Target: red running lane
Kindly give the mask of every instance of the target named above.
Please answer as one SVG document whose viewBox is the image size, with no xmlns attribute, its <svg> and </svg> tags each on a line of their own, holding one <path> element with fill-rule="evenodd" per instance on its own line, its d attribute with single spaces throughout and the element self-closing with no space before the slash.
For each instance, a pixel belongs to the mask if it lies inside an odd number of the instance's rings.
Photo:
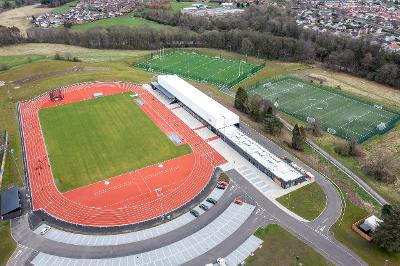
<svg viewBox="0 0 400 266">
<path fill-rule="evenodd" d="M 219 154 L 157 99 L 144 89 L 134 84 L 111 82 L 113 83 L 87 83 L 64 88 L 64 100 L 57 102 L 51 102 L 46 94 L 20 104 L 19 108 L 26 154 L 25 154 L 30 181 L 33 210 L 41 209 L 52 216 L 67 222 L 89 226 L 115 226 L 143 222 L 160 216 L 165 213 L 175 210 L 191 200 L 207 185 L 215 167 L 225 163 L 225 159 Z M 141 107 L 158 127 L 168 136 L 173 133 L 179 136 L 183 142 L 189 144 L 193 153 L 167 161 L 152 165 L 64 193 L 60 193 L 55 185 L 37 112 L 41 109 L 74 102 L 92 99 L 95 92 L 101 92 L 106 96 L 126 92 L 137 93 L 144 103 Z M 156 192 L 160 187 L 162 192 Z"/>
</svg>

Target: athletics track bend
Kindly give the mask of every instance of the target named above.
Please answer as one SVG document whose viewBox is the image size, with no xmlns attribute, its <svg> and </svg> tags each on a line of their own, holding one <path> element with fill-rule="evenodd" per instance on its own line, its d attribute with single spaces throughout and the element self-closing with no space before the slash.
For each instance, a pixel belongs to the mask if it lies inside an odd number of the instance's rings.
<svg viewBox="0 0 400 266">
<path fill-rule="evenodd" d="M 151 94 L 141 87 L 133 84 L 112 82 L 106 83 L 86 83 L 64 88 L 64 100 L 57 102 L 50 101 L 47 93 L 32 100 L 20 103 L 19 110 L 25 148 L 25 155 L 31 190 L 33 211 L 41 209 L 55 218 L 71 223 L 89 226 L 115 226 L 143 222 L 160 216 L 181 207 L 197 195 L 208 183 L 215 167 L 224 163 L 224 158 L 219 154 Z M 131 92 L 138 95 L 145 103 L 140 107 L 167 136 L 175 133 L 192 148 L 192 153 L 187 155 L 110 178 L 106 182 L 102 181 L 64 193 L 60 193 L 55 185 L 38 116 L 38 111 L 43 108 L 91 99 L 96 92 L 101 92 L 104 96 L 126 92 Z M 162 187 L 161 193 L 157 194 L 156 189 Z"/>
</svg>

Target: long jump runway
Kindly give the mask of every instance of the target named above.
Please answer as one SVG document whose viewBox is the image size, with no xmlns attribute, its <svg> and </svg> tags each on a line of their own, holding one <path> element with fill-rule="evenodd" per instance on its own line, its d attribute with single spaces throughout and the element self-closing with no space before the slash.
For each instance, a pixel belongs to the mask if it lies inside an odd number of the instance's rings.
<svg viewBox="0 0 400 266">
<path fill-rule="evenodd" d="M 19 110 L 22 134 L 25 150 L 25 158 L 32 198 L 32 210 L 42 210 L 53 217 L 70 223 L 91 226 L 117 226 L 147 221 L 179 208 L 199 194 L 209 181 L 215 167 L 225 163 L 225 159 L 219 154 L 167 108 L 146 90 L 137 85 L 125 83 L 111 82 L 107 83 L 87 83 L 64 88 L 64 99 L 57 102 L 50 101 L 48 94 L 44 94 L 32 100 L 19 103 Z M 119 93 L 130 92 L 137 94 L 145 104 L 139 106 L 168 137 L 173 133 L 178 135 L 183 143 L 189 144 L 193 153 L 170 160 L 152 165 L 73 190 L 61 194 L 55 185 L 38 114 L 39 109 L 48 108 L 54 106 L 92 99 L 94 93 L 100 93 L 105 96 Z"/>
</svg>

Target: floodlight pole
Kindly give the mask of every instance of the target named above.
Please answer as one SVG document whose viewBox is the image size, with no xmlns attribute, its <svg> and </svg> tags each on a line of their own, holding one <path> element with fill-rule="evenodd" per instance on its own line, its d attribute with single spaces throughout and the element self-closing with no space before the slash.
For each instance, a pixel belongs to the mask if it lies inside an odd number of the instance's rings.
<svg viewBox="0 0 400 266">
<path fill-rule="evenodd" d="M 224 119 L 224 142 L 226 139 L 225 140 L 226 136 L 225 138 L 226 130 L 226 118 L 223 114 L 222 116 Z"/>
</svg>

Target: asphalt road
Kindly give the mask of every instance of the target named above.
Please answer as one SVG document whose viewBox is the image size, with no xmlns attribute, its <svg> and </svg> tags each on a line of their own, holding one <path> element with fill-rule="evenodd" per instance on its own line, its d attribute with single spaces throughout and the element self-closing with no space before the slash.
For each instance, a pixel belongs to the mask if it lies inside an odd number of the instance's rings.
<svg viewBox="0 0 400 266">
<path fill-rule="evenodd" d="M 194 221 L 174 231 L 155 238 L 118 246 L 104 247 L 95 247 L 77 246 L 60 243 L 46 239 L 35 234 L 29 229 L 26 217 L 22 217 L 13 221 L 12 226 L 13 237 L 18 241 L 19 247 L 10 260 L 8 265 L 19 265 L 25 259 L 31 260 L 37 250 L 50 254 L 74 258 L 101 258 L 121 256 L 143 252 L 167 245 L 185 237 L 200 229 L 214 219 L 231 203 L 234 198 L 241 197 L 246 201 L 257 206 L 256 210 L 250 218 L 232 235 L 216 248 L 187 263 L 187 265 L 199 265 L 214 261 L 219 257 L 225 257 L 233 251 L 259 227 L 271 223 L 277 223 L 297 237 L 314 248 L 322 255 L 337 265 L 367 265 L 363 261 L 332 238 L 328 231 L 328 226 L 321 230 L 321 221 L 325 221 L 324 215 L 328 215 L 327 224 L 329 225 L 338 219 L 333 215 L 329 215 L 329 206 L 316 221 L 307 223 L 299 221 L 279 208 L 270 200 L 265 197 L 236 171 L 232 170 L 227 173 L 231 179 L 231 186 L 224 194 L 217 205 Z"/>
<path fill-rule="evenodd" d="M 331 226 L 335 223 L 340 216 L 342 212 L 342 201 L 338 191 L 334 186 L 329 180 L 329 179 L 302 162 L 295 157 L 290 153 L 285 150 L 267 138 L 245 124 L 241 124 L 241 130 L 250 136 L 267 149 L 276 155 L 280 157 L 286 157 L 293 161 L 301 167 L 312 173 L 315 177 L 315 181 L 321 186 L 325 193 L 327 198 L 327 204 L 324 211 L 318 218 L 311 222 L 314 226 L 322 228 L 327 232 Z"/>
<path fill-rule="evenodd" d="M 384 198 L 366 183 L 363 179 L 359 177 L 349 169 L 341 163 L 311 140 L 308 137 L 306 141 L 310 146 L 312 148 L 322 156 L 329 161 L 354 181 L 365 191 L 372 197 L 381 205 L 383 206 L 384 205 L 389 204 Z M 291 130 L 293 129 L 293 126 L 281 118 L 279 118 L 288 129 Z"/>
<path fill-rule="evenodd" d="M 233 184 L 237 186 L 241 191 L 245 192 L 248 197 L 257 203 L 258 207 L 266 211 L 271 218 L 288 231 L 304 242 L 312 247 L 323 256 L 332 262 L 336 265 L 341 265 L 346 266 L 350 265 L 354 266 L 359 265 L 367 265 L 364 261 L 341 244 L 334 240 L 328 233 L 315 228 L 313 225 L 305 222 L 301 222 L 284 212 L 271 201 L 264 196 L 255 188 L 251 185 L 238 173 L 232 170 L 227 173 L 229 175 Z"/>
<path fill-rule="evenodd" d="M 228 172 L 232 181 L 230 189 L 224 193 L 217 205 L 194 221 L 176 230 L 152 239 L 116 246 L 107 246 L 95 247 L 70 245 L 53 241 L 37 235 L 30 230 L 25 216 L 12 221 L 12 233 L 14 238 L 18 243 L 18 247 L 9 261 L 8 265 L 21 265 L 23 261 L 30 261 L 35 255 L 39 251 L 54 255 L 73 258 L 102 258 L 124 256 L 151 250 L 170 244 L 190 235 L 199 230 L 213 220 L 231 203 L 234 198 L 244 196 L 246 201 L 257 206 L 256 212 L 232 235 L 216 248 L 189 262 L 188 265 L 198 265 L 211 262 L 220 257 L 224 257 L 233 251 L 259 227 L 271 223 L 277 223 L 297 237 L 314 248 L 322 255 L 337 265 L 367 265 L 361 259 L 335 240 L 328 230 L 341 215 L 342 204 L 338 192 L 330 182 L 323 176 L 298 160 L 286 151 L 249 127 L 243 125 L 242 130 L 251 136 L 264 146 L 279 156 L 287 156 L 316 176 L 316 180 L 325 191 L 328 203 L 323 213 L 315 220 L 307 223 L 299 221 L 281 209 L 263 195 L 238 173 L 232 170 Z"/>
</svg>

